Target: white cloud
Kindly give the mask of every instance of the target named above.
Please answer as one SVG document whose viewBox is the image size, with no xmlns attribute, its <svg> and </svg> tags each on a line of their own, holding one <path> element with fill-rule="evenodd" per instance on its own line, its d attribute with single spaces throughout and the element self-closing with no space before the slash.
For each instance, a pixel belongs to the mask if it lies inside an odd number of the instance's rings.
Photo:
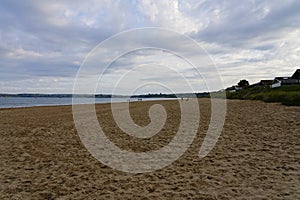
<svg viewBox="0 0 300 200">
<path fill-rule="evenodd" d="M 36 58 L 42 56 L 39 52 L 37 52 L 29 50 L 25 50 L 22 48 L 18 48 L 6 53 L 5 56 L 5 57 L 13 59 L 17 59 L 24 58 L 29 59 Z"/>
<path fill-rule="evenodd" d="M 148 0 L 142 0 L 138 7 L 140 11 L 140 12 L 144 14 L 146 18 L 149 18 L 151 22 L 154 26 L 159 26 L 175 30 L 181 33 L 187 33 L 196 32 L 198 31 L 200 27 L 198 23 L 194 20 L 186 15 L 185 14 L 180 8 L 180 6 L 179 1 L 167 0 L 158 1 Z"/>
</svg>

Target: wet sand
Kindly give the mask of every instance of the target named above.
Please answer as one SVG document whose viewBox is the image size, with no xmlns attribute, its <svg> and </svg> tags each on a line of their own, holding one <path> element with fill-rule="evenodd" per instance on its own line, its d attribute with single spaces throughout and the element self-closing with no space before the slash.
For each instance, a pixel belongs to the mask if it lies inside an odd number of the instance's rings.
<svg viewBox="0 0 300 200">
<path fill-rule="evenodd" d="M 118 171 L 108 167 L 95 159 L 86 149 L 81 142 L 74 126 L 71 106 L 41 107 L 6 109 L 0 109 L 0 199 L 240 199 L 300 199 L 300 107 L 289 107 L 272 103 L 268 104 L 257 101 L 249 101 L 231 100 L 227 102 L 227 113 L 226 120 L 222 134 L 213 150 L 203 160 L 198 157 L 199 150 L 209 124 L 210 114 L 210 99 L 199 99 L 201 113 L 200 128 L 192 145 L 181 157 L 172 164 L 162 169 L 153 172 L 138 174 L 132 174 Z M 158 149 L 169 143 L 176 133 L 180 122 L 180 113 L 177 101 L 159 101 L 161 105 L 165 106 L 168 116 L 165 126 L 158 134 L 148 139 L 134 138 L 122 132 L 114 122 L 110 110 L 110 104 L 101 104 L 96 106 L 97 114 L 100 123 L 110 140 L 123 149 L 136 152 L 143 152 Z M 148 108 L 156 102 L 133 102 L 130 107 L 132 119 L 139 125 L 147 125 L 150 121 L 148 114 Z"/>
</svg>

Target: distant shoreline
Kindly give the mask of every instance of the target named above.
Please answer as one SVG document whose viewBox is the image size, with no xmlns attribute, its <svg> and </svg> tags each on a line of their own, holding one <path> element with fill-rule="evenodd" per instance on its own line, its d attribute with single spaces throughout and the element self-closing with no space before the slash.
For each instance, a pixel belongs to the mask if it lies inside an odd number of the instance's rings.
<svg viewBox="0 0 300 200">
<path fill-rule="evenodd" d="M 172 98 L 191 97 L 195 97 L 193 96 L 200 97 L 205 97 L 209 95 L 209 92 L 204 92 L 200 93 L 184 93 L 172 94 L 152 93 L 136 95 L 123 95 L 103 94 L 57 94 L 37 93 L 22 93 L 14 94 L 4 93 L 0 93 L 0 97 L 17 97 L 44 98 L 42 97 L 51 98 L 74 98 L 72 97 L 81 98 Z"/>
</svg>

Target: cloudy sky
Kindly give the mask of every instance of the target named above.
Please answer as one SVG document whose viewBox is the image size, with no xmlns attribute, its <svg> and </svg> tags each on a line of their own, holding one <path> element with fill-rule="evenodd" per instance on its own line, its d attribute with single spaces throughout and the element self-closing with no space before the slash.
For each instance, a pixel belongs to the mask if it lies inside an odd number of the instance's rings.
<svg viewBox="0 0 300 200">
<path fill-rule="evenodd" d="M 169 88 L 176 92 L 188 92 L 187 84 L 195 91 L 207 91 L 206 83 L 212 84 L 216 79 L 222 80 L 225 87 L 235 84 L 241 79 L 245 78 L 251 83 L 257 82 L 261 79 L 269 79 L 275 76 L 290 76 L 300 65 L 300 1 L 296 0 L 281 1 L 277 0 L 221 1 L 197 0 L 177 1 L 125 0 L 121 1 L 95 0 L 88 1 L 44 0 L 39 1 L 33 0 L 0 0 L 0 93 L 72 93 L 76 75 L 85 60 L 88 65 L 93 58 L 104 58 L 97 60 L 97 68 L 101 69 L 101 75 L 92 70 L 86 72 L 98 79 L 97 92 L 102 93 L 132 93 L 165 92 Z M 206 51 L 208 55 L 200 54 L 189 45 L 178 40 L 180 36 L 173 38 L 166 35 L 155 35 L 155 42 L 149 42 L 153 36 L 148 36 L 132 31 L 132 36 L 118 41 L 114 35 L 133 29 L 145 28 L 143 27 L 158 27 L 181 34 L 193 41 Z M 139 45 L 146 48 L 134 49 L 137 37 L 144 37 L 144 40 L 139 40 Z M 101 42 L 114 40 L 113 47 L 101 46 Z M 200 64 L 206 55 L 215 65 L 206 63 Z M 103 59 L 110 57 L 102 55 L 117 55 L 109 62 Z M 188 62 L 191 58 L 198 58 L 198 64 Z M 211 85 L 210 90 L 221 89 L 219 85 Z M 133 50 L 126 52 L 121 52 L 125 46 Z M 174 46 L 179 49 L 177 53 L 171 50 Z M 196 67 L 200 74 L 192 71 Z M 163 44 L 162 48 L 154 48 Z"/>
</svg>

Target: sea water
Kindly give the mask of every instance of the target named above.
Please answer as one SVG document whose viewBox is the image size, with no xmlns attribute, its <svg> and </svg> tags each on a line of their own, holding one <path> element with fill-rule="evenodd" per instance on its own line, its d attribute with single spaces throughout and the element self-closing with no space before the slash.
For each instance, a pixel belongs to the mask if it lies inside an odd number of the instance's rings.
<svg viewBox="0 0 300 200">
<path fill-rule="evenodd" d="M 60 97 L 62 98 L 56 97 L 0 97 L 0 108 L 5 108 L 24 107 L 45 106 L 67 105 L 72 105 L 72 98 L 68 97 Z M 127 98 L 94 98 L 96 99 L 90 98 L 76 98 L 76 103 L 79 104 L 83 104 L 88 102 L 103 103 L 119 102 L 136 101 L 139 99 L 135 98 L 131 99 Z M 173 98 L 144 98 L 143 101 L 156 100 L 169 100 Z"/>
</svg>

